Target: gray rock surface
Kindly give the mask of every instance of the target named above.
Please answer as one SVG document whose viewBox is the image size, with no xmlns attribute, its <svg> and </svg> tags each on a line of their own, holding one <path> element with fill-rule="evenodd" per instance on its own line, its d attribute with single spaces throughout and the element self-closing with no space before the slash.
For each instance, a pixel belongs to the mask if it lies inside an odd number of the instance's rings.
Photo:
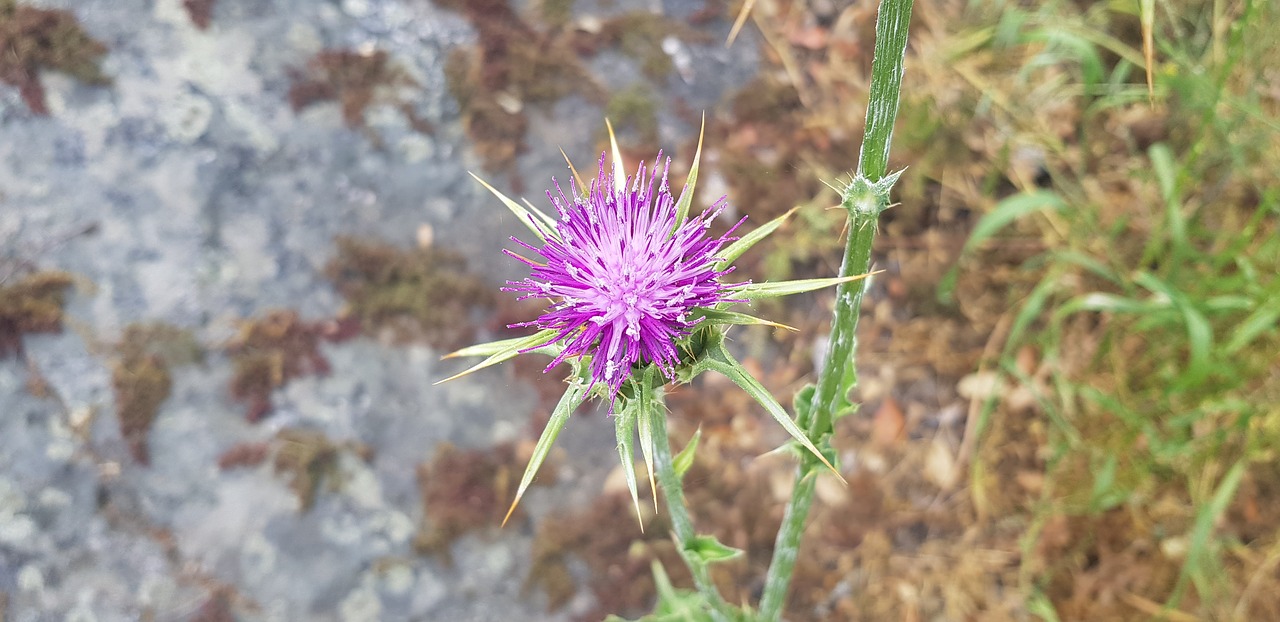
<svg viewBox="0 0 1280 622">
<path fill-rule="evenodd" d="M 194 28 L 179 0 L 43 0 L 30 5 L 73 10 L 87 31 L 112 48 L 103 65 L 115 84 L 92 88 L 53 72 L 43 75 L 51 116 L 32 116 L 11 86 L 0 86 L 0 255 L 74 273 L 88 283 L 71 294 L 66 332 L 25 338 L 26 359 L 0 359 L 0 592 L 8 596 L 7 620 L 190 620 L 220 587 L 234 591 L 231 609 L 240 620 L 562 620 L 573 610 L 545 614 L 545 601 L 519 594 L 533 541 L 530 523 L 463 537 L 453 548 L 454 565 L 414 554 L 411 541 L 422 513 L 414 468 L 441 442 L 476 448 L 530 432 L 525 429 L 533 391 L 502 368 L 436 387 L 432 382 L 460 369 L 426 346 L 393 346 L 365 338 L 323 346 L 332 374 L 295 380 L 272 396 L 277 409 L 270 419 L 251 425 L 227 392 L 231 362 L 215 350 L 203 364 L 174 368 L 173 390 L 150 433 L 151 465 L 134 463 L 115 420 L 108 345 L 133 321 L 162 321 L 191 329 L 208 346 L 223 344 L 234 334 L 236 321 L 282 306 L 308 319 L 333 317 L 344 304 L 322 273 L 337 234 L 364 235 L 408 247 L 422 224 L 494 282 L 520 275 L 520 267 L 497 252 L 519 225 L 465 174 L 483 168 L 466 143 L 441 70 L 446 51 L 474 37 L 466 21 L 423 0 L 219 0 L 209 31 Z M 429 136 L 418 133 L 390 106 L 374 106 L 367 118 L 382 147 L 344 126 L 336 104 L 316 105 L 295 114 L 287 102 L 290 74 L 315 52 L 330 47 L 385 49 L 421 85 L 402 94 L 438 131 Z M 221 471 L 217 457 L 236 443 L 268 439 L 284 426 L 302 426 L 373 449 L 370 462 L 342 454 L 343 488 L 321 493 L 308 513 L 270 465 Z M 588 502 L 615 461 L 611 424 L 603 417 L 581 417 L 559 439 L 570 457 L 555 487 L 534 489 L 524 504 L 533 518 Z M 533 116 L 529 153 L 517 165 L 535 199 L 548 176 L 565 174 L 558 147 L 585 161 L 601 112 L 572 97 Z M 687 81 L 673 77 L 662 94 L 707 109 L 753 72 L 754 52 L 749 39 L 726 52 L 718 42 L 674 51 L 693 54 Z M 603 80 L 613 87 L 638 77 L 635 61 L 610 52 L 593 61 Z M 52 395 L 36 398 L 26 385 L 35 368 L 47 381 Z M 664 120 L 662 137 L 671 143 L 697 129 Z M 702 6 L 693 0 L 665 3 L 668 15 L 681 16 Z M 611 3 L 611 11 L 662 4 L 632 0 Z M 580 1 L 579 12 L 602 10 Z"/>
</svg>

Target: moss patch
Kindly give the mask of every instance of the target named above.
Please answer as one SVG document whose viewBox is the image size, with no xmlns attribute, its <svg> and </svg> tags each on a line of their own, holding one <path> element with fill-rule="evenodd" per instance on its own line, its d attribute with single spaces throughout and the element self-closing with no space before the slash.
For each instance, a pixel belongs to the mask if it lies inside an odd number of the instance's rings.
<svg viewBox="0 0 1280 622">
<path fill-rule="evenodd" d="M 452 349 L 468 342 L 471 336 L 471 313 L 478 307 L 493 304 L 492 288 L 474 275 L 467 272 L 465 262 L 459 255 L 433 247 L 404 250 L 374 241 L 343 237 L 337 240 L 338 254 L 326 267 L 326 274 L 349 303 L 352 316 L 358 319 L 367 332 L 389 331 L 397 341 L 424 340 L 433 346 Z"/>
<path fill-rule="evenodd" d="M 288 94 L 289 101 L 295 112 L 317 103 L 333 101 L 340 104 L 344 121 L 349 128 L 368 131 L 365 114 L 369 106 L 379 102 L 397 106 L 413 130 L 429 134 L 432 130 L 429 123 L 418 117 L 410 103 L 400 98 L 396 93 L 398 88 L 418 86 L 402 67 L 391 62 L 387 51 L 377 50 L 368 53 L 345 49 L 327 49 L 314 54 L 303 70 L 294 72 L 293 82 Z"/>
<path fill-rule="evenodd" d="M 71 275 L 61 271 L 45 271 L 27 275 L 11 285 L 0 284 L 0 358 L 23 353 L 23 335 L 30 333 L 61 333 L 66 291 L 73 283 Z"/>
<path fill-rule="evenodd" d="M 107 46 L 87 35 L 71 12 L 63 10 L 45 10 L 16 5 L 16 0 L 0 0 L 0 69 L 0 80 L 17 88 L 31 112 L 42 115 L 48 115 L 45 93 L 38 76 L 39 70 L 53 70 L 63 72 L 85 83 L 98 85 L 109 84 L 110 80 L 101 70 L 99 62 L 107 52 Z"/>
<path fill-rule="evenodd" d="M 269 413 L 272 407 L 271 393 L 293 379 L 307 375 L 325 375 L 331 370 L 328 361 L 319 351 L 319 341 L 333 334 L 332 323 L 321 322 L 311 323 L 303 322 L 293 310 L 275 310 L 261 318 L 242 322 L 239 334 L 226 348 L 235 366 L 230 388 L 233 398 L 247 405 L 246 417 L 256 423 Z"/>
<path fill-rule="evenodd" d="M 448 59 L 446 73 L 449 89 L 460 105 L 464 128 L 489 169 L 509 170 L 516 156 L 523 151 L 528 120 L 523 110 L 526 104 L 548 104 L 575 93 L 604 104 L 604 92 L 586 70 L 570 43 L 569 37 L 558 29 L 538 30 L 519 16 L 506 0 L 436 0 L 437 5 L 462 13 L 477 31 L 478 43 L 474 48 L 455 50 Z"/>
<path fill-rule="evenodd" d="M 455 539 L 473 530 L 500 525 L 533 447 L 520 448 L 510 443 L 480 449 L 462 450 L 446 442 L 437 447 L 433 460 L 418 467 L 418 477 L 424 510 L 424 520 L 414 540 L 415 549 L 420 553 L 438 555 L 451 563 L 449 546 Z M 534 484 L 547 484 L 555 481 L 554 460 L 549 460 L 540 471 Z M 518 507 L 512 520 L 518 520 L 521 513 Z"/>
<path fill-rule="evenodd" d="M 256 467 L 270 459 L 273 472 L 282 477 L 298 498 L 300 511 L 305 512 L 312 508 L 321 491 L 340 491 L 345 479 L 340 465 L 342 453 L 349 453 L 367 461 L 371 456 L 371 448 L 356 441 L 335 442 L 319 430 L 286 426 L 268 441 L 239 443 L 229 448 L 219 457 L 218 465 L 221 470 Z"/>
<path fill-rule="evenodd" d="M 171 366 L 194 363 L 204 356 L 201 347 L 190 332 L 165 324 L 150 324 L 134 324 L 126 328 L 122 341 L 116 348 L 117 359 L 112 363 L 112 382 L 121 432 L 135 460 L 143 464 L 149 464 L 147 437 L 161 406 L 170 394 L 172 386 Z"/>
<path fill-rule="evenodd" d="M 620 141 L 630 143 L 633 150 L 649 154 L 655 153 L 659 147 L 659 124 L 658 120 L 659 104 L 650 87 L 642 84 L 637 84 L 614 93 L 605 108 L 605 115 L 613 125 Z M 601 129 L 600 143 L 608 139 Z"/>
<path fill-rule="evenodd" d="M 295 428 L 285 428 L 278 433 L 275 440 L 276 448 L 273 464 L 275 472 L 285 477 L 290 488 L 298 497 L 301 511 L 306 512 L 313 506 L 322 485 L 332 492 L 338 490 L 342 483 L 339 460 L 341 447 L 319 431 Z"/>
<path fill-rule="evenodd" d="M 668 37 L 673 36 L 690 43 L 707 43 L 712 40 L 709 36 L 688 26 L 684 23 L 650 11 L 636 11 L 623 14 L 605 21 L 597 37 L 600 44 L 617 48 L 623 53 L 639 62 L 642 70 L 650 79 L 660 82 L 665 80 L 674 68 L 673 60 L 663 49 L 663 41 Z"/>
</svg>

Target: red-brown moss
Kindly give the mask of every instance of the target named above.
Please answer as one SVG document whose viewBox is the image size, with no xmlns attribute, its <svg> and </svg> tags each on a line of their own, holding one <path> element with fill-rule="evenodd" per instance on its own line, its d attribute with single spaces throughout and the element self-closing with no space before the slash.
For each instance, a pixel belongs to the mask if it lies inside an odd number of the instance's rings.
<svg viewBox="0 0 1280 622">
<path fill-rule="evenodd" d="M 81 27 L 73 13 L 65 10 L 47 10 L 17 5 L 15 0 L 0 0 L 0 80 L 18 88 L 22 98 L 32 112 L 41 115 L 49 114 L 44 92 L 37 73 L 42 70 L 53 70 L 63 72 L 85 83 L 97 85 L 109 84 L 110 80 L 100 69 L 100 60 L 108 51 L 105 45 L 91 37 Z"/>
</svg>

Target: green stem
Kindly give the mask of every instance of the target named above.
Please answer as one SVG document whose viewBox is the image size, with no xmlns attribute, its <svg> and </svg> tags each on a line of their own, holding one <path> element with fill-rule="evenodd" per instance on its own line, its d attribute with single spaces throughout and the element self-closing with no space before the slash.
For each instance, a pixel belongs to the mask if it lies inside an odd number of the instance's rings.
<svg viewBox="0 0 1280 622">
<path fill-rule="evenodd" d="M 864 274 L 870 271 L 871 255 L 879 214 L 889 205 L 889 191 L 896 176 L 886 177 L 888 157 L 899 104 L 912 0 L 882 0 L 877 18 L 875 48 L 864 137 L 855 178 L 846 190 L 842 203 L 848 212 L 849 234 L 839 276 Z M 856 384 L 855 354 L 857 325 L 866 283 L 864 279 L 839 285 L 827 354 L 809 410 L 797 413 L 798 422 L 814 444 L 824 443 L 832 431 L 834 418 L 847 403 L 848 394 Z M 812 503 L 819 462 L 811 456 L 804 456 L 797 472 L 797 479 L 778 534 L 760 607 L 760 619 L 767 622 L 780 620 L 806 521 Z"/>
<path fill-rule="evenodd" d="M 684 498 L 681 479 L 676 473 L 667 433 L 665 417 L 660 407 L 639 415 L 654 418 L 651 426 L 654 464 L 657 483 L 665 498 L 678 551 L 692 574 L 695 586 L 712 607 L 712 618 L 718 622 L 726 622 L 734 618 L 731 607 L 726 603 L 715 586 L 710 576 L 709 565 L 689 554 L 689 547 L 696 535 L 691 517 Z"/>
<path fill-rule="evenodd" d="M 778 620 L 785 603 L 790 581 L 798 554 L 806 517 L 810 509 L 815 490 L 816 474 L 808 473 L 809 469 L 802 465 L 797 476 L 797 481 L 790 500 L 786 507 L 782 523 L 776 539 L 774 551 L 761 600 L 760 613 L 760 620 L 771 621 Z"/>
</svg>

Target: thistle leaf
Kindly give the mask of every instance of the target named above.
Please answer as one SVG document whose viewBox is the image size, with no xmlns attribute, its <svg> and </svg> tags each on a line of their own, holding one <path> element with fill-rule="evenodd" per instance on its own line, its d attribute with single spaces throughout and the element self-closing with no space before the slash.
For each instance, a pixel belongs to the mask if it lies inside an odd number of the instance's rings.
<svg viewBox="0 0 1280 622">
<path fill-rule="evenodd" d="M 518 349 L 524 349 L 531 346 L 522 345 L 522 343 L 530 340 L 534 337 L 549 337 L 557 332 L 553 329 L 547 329 L 532 335 L 501 340 L 468 346 L 445 355 L 441 359 L 477 356 L 490 356 L 504 351 L 514 346 Z"/>
<path fill-rule="evenodd" d="M 589 194 L 590 187 L 584 181 L 582 177 L 565 152 L 561 149 L 562 155 L 567 163 L 576 183 L 578 190 L 582 193 L 584 198 Z"/>
<path fill-rule="evenodd" d="M 481 178 L 473 173 L 468 173 L 494 195 L 501 200 L 506 207 L 516 216 L 518 220 L 533 232 L 541 241 L 545 242 L 546 238 L 543 231 L 535 224 L 535 219 L 547 228 L 548 234 L 555 235 L 555 221 L 536 208 L 531 211 L 508 197 Z"/>
<path fill-rule="evenodd" d="M 746 0 L 741 7 L 726 39 L 725 46 L 727 48 L 731 47 L 749 16 L 755 3 L 755 0 Z"/>
<path fill-rule="evenodd" d="M 686 446 L 673 458 L 673 467 L 677 477 L 682 478 L 692 465 L 694 461 L 696 450 L 700 440 L 701 432 L 701 426 L 699 426 Z"/>
<path fill-rule="evenodd" d="M 557 332 L 555 329 L 546 329 L 530 336 L 476 345 L 449 354 L 444 358 L 449 358 L 457 356 L 482 356 L 488 353 L 497 346 L 502 345 L 501 349 L 494 351 L 483 361 L 459 373 L 434 383 L 438 385 L 469 374 L 484 368 L 498 364 L 515 357 L 523 350 L 547 345 Z"/>
<path fill-rule="evenodd" d="M 717 309 L 697 308 L 690 315 L 694 318 L 705 318 L 714 324 L 751 325 L 761 325 L 784 329 L 797 332 L 796 328 L 746 314 Z"/>
<path fill-rule="evenodd" d="M 615 422 L 616 435 L 620 460 L 628 488 L 633 500 L 634 507 L 641 532 L 645 531 L 639 503 L 634 461 L 634 433 L 636 425 L 636 410 L 624 405 Z"/>
<path fill-rule="evenodd" d="M 875 271 L 870 273 L 845 277 L 839 277 L 795 280 L 778 282 L 752 283 L 730 286 L 731 295 L 745 298 L 749 301 L 779 297 L 808 292 L 862 279 L 883 271 Z"/>
<path fill-rule="evenodd" d="M 652 391 L 649 387 L 654 368 L 651 366 L 645 370 L 641 386 L 637 386 L 637 394 L 633 401 L 637 410 L 638 431 L 642 453 L 646 464 L 646 469 L 650 485 L 650 489 L 653 493 L 655 512 L 658 508 L 657 491 L 653 461 L 654 450 L 653 445 L 653 419 L 651 411 L 657 404 L 653 401 Z"/>
<path fill-rule="evenodd" d="M 520 482 L 515 498 L 502 522 L 503 527 L 507 523 L 523 495 L 531 484 L 539 468 L 549 454 L 553 444 L 572 412 L 583 401 L 588 386 L 575 377 L 568 387 L 555 408 L 538 441 Z"/>
<path fill-rule="evenodd" d="M 685 549 L 704 564 L 709 564 L 733 559 L 743 554 L 743 551 L 720 543 L 714 536 L 706 535 L 697 535 L 684 545 Z"/>
<path fill-rule="evenodd" d="M 721 342 L 708 349 L 708 356 L 705 360 L 708 367 L 726 376 L 751 396 L 801 445 L 820 460 L 843 483 L 847 483 L 835 468 L 791 418 L 771 394 L 734 359 Z"/>
<path fill-rule="evenodd" d="M 701 124 L 698 144 L 685 185 L 677 202 L 675 224 L 673 232 L 681 226 L 686 220 L 690 211 L 699 171 L 700 158 L 705 130 L 705 112 Z"/>
<path fill-rule="evenodd" d="M 715 266 L 716 271 L 725 270 L 738 258 L 757 243 L 765 238 L 776 230 L 800 208 L 794 207 L 787 212 L 756 228 L 733 242 L 720 253 L 721 259 Z"/>
</svg>

